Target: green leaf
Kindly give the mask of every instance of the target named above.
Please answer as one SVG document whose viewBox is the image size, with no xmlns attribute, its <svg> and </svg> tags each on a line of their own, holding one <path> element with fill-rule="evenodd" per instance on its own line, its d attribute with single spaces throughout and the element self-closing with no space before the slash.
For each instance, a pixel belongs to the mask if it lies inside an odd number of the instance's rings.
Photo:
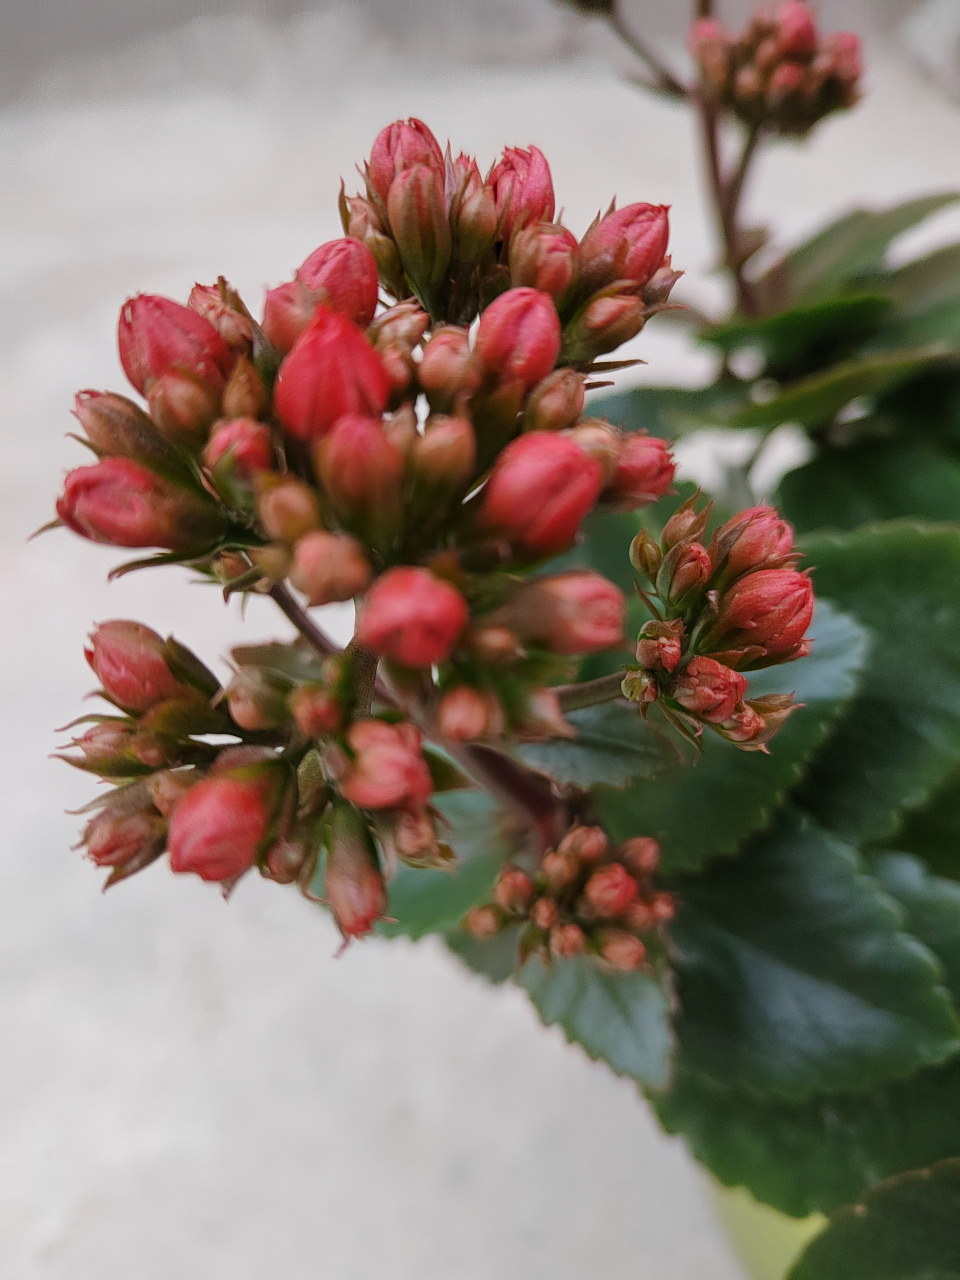
<svg viewBox="0 0 960 1280">
<path fill-rule="evenodd" d="M 514 975 L 519 963 L 518 954 L 521 925 L 513 925 L 506 928 L 490 939 L 479 940 L 463 929 L 455 929 L 445 935 L 445 941 L 450 950 L 469 968 L 495 985 L 501 985 Z"/>
<path fill-rule="evenodd" d="M 853 529 L 864 523 L 888 519 L 909 518 L 936 521 L 960 521 L 960 462 L 932 445 L 870 440 L 848 449 L 830 449 L 804 466 L 788 473 L 780 483 L 776 504 L 801 534 L 820 528 Z"/>
<path fill-rule="evenodd" d="M 868 282 L 870 286 L 874 285 L 894 301 L 900 314 L 919 314 L 928 309 L 960 296 L 960 244 L 949 244 L 924 257 L 907 263 L 895 270 Z"/>
<path fill-rule="evenodd" d="M 729 420 L 730 425 L 747 428 L 774 428 L 786 422 L 812 426 L 829 422 L 850 402 L 861 397 L 877 396 L 892 389 L 930 367 L 958 354 L 957 345 L 938 342 L 882 354 L 856 357 L 788 385 L 769 401 L 749 405 L 735 412 Z"/>
<path fill-rule="evenodd" d="M 455 791 L 436 796 L 433 803 L 450 825 L 445 829 L 441 824 L 440 837 L 456 851 L 458 862 L 452 870 L 413 869 L 402 865 L 388 885 L 389 901 L 387 914 L 395 922 L 383 922 L 376 928 L 379 934 L 389 937 L 404 935 L 417 939 L 431 933 L 453 930 L 473 905 L 488 898 L 501 865 L 514 851 L 513 834 L 504 816 L 488 793 Z"/>
<path fill-rule="evenodd" d="M 960 773 L 955 773 L 921 808 L 903 816 L 903 823 L 894 838 L 898 848 L 921 855 L 936 874 L 960 881 Z"/>
<path fill-rule="evenodd" d="M 960 1275 L 960 1158 L 906 1173 L 871 1190 L 857 1204 L 839 1209 L 822 1233 L 811 1242 L 789 1274 L 788 1280 L 956 1280 Z"/>
<path fill-rule="evenodd" d="M 787 269 L 791 299 L 795 301 L 809 302 L 829 294 L 852 278 L 882 266 L 890 243 L 899 235 L 958 199 L 960 195 L 949 192 L 918 198 L 880 211 L 854 210 L 838 219 L 792 250 L 781 264 L 775 264 L 770 274 Z"/>
<path fill-rule="evenodd" d="M 236 646 L 231 652 L 232 659 L 239 665 L 255 665 L 277 672 L 297 681 L 315 681 L 320 679 L 323 661 L 309 643 L 302 637 L 289 643 L 271 642 L 254 645 Z"/>
<path fill-rule="evenodd" d="M 888 523 L 837 535 L 820 534 L 803 541 L 817 592 L 851 614 L 874 633 L 874 641 L 859 689 L 832 735 L 812 760 L 803 788 L 804 801 L 824 824 L 857 845 L 890 841 L 901 819 L 901 810 L 919 808 L 960 763 L 960 529 Z"/>
<path fill-rule="evenodd" d="M 844 296 L 794 308 L 755 320 L 740 319 L 703 332 L 702 339 L 728 353 L 747 346 L 757 346 L 762 351 L 772 374 L 781 368 L 789 368 L 805 358 L 820 364 L 835 358 L 837 343 L 849 349 L 857 340 L 874 332 L 893 305 L 890 298 L 878 293 Z"/>
<path fill-rule="evenodd" d="M 574 740 L 561 739 L 519 745 L 513 751 L 524 763 L 547 774 L 557 782 L 588 787 L 601 782 L 614 787 L 621 787 L 636 779 L 654 778 L 680 759 L 680 752 L 666 734 L 642 719 L 636 707 L 619 702 L 610 702 L 568 713 L 566 719 L 578 732 Z"/>
<path fill-rule="evenodd" d="M 726 1186 L 744 1186 L 755 1198 L 795 1217 L 832 1210 L 857 1198 L 867 1188 L 888 1177 L 949 1157 L 960 1157 L 960 1061 L 955 1058 L 942 1067 L 925 1069 L 906 1080 L 873 1091 L 814 1099 L 805 1105 L 792 1105 L 760 1099 L 740 1090 L 723 1088 L 701 1076 L 679 1070 L 667 1093 L 650 1095 L 660 1121 L 669 1132 L 682 1135 L 695 1156 Z"/>
<path fill-rule="evenodd" d="M 960 338 L 960 297 L 953 297 L 918 313 L 893 318 L 880 331 L 869 344 L 866 351 L 889 351 L 939 342 L 955 348 Z"/>
<path fill-rule="evenodd" d="M 855 851 L 800 813 L 787 809 L 770 832 L 755 838 L 740 858 L 719 862 L 699 876 L 677 877 L 670 885 L 682 905 L 673 931 L 682 1015 L 677 1024 L 682 1069 L 763 1097 L 803 1102 L 818 1094 L 862 1090 L 907 1076 L 921 1066 L 940 1063 L 960 1047 L 957 1020 L 934 958 L 917 940 L 902 932 L 902 918 L 895 905 L 861 869 Z"/>
<path fill-rule="evenodd" d="M 695 763 L 684 761 L 651 783 L 639 781 L 622 794 L 599 786 L 595 793 L 600 816 L 617 841 L 639 834 L 654 834 L 661 841 L 665 871 L 693 870 L 717 855 L 734 853 L 748 835 L 763 828 L 802 772 L 806 760 L 821 743 L 845 701 L 851 697 L 866 653 L 865 633 L 852 620 L 820 602 L 811 631 L 814 641 L 811 654 L 801 660 L 750 675 L 751 695 L 793 691 L 804 706 L 791 717 L 771 743 L 769 755 L 744 752 L 712 734 L 707 734 L 702 755 Z"/>
<path fill-rule="evenodd" d="M 617 1074 L 627 1076 L 656 1090 L 666 1085 L 669 1075 L 672 1038 L 670 1027 L 670 997 L 663 980 L 646 973 L 619 974 L 603 971 L 594 959 L 583 956 L 546 965 L 536 959 L 528 960 L 518 975 L 518 983 L 526 989 L 546 1025 L 559 1025 L 569 1041 L 580 1045 L 592 1059 L 605 1061 Z"/>
<path fill-rule="evenodd" d="M 886 892 L 899 903 L 905 915 L 907 929 L 924 943 L 935 955 L 942 966 L 943 980 L 960 1006 L 960 885 L 932 874 L 920 859 L 900 852 L 885 852 L 877 857 L 872 866 L 873 874 Z"/>
<path fill-rule="evenodd" d="M 743 383 L 734 378 L 721 378 L 705 387 L 694 389 L 644 386 L 613 394 L 588 399 L 588 409 L 591 416 L 602 417 L 628 431 L 646 430 L 649 434 L 671 439 L 710 424 L 725 425 L 734 407 L 744 401 L 746 390 Z"/>
</svg>

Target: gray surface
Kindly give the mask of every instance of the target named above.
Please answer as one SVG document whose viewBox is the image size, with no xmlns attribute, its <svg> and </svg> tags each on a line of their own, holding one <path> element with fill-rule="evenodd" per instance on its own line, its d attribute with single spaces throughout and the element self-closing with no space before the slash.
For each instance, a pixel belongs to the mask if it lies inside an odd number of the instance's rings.
<svg viewBox="0 0 960 1280">
<path fill-rule="evenodd" d="M 335 963 L 333 929 L 292 891 L 247 879 L 226 907 L 213 890 L 157 867 L 101 898 L 98 875 L 69 850 L 79 820 L 61 813 L 90 797 L 92 783 L 44 757 L 56 740 L 51 728 L 77 714 L 91 682 L 80 647 L 91 620 L 128 615 L 174 631 L 211 661 L 234 640 L 284 634 L 261 600 L 245 620 L 175 569 L 104 585 L 114 555 L 60 532 L 26 545 L 25 536 L 47 518 L 60 469 L 83 460 L 79 447 L 65 439 L 71 391 L 81 386 L 122 386 L 112 342 L 118 301 L 137 288 L 184 293 L 223 269 L 255 303 L 320 241 L 336 233 L 335 191 L 386 119 L 414 111 L 488 162 L 503 143 L 536 140 L 550 157 L 571 227 L 581 231 L 608 194 L 673 203 L 675 262 L 690 269 L 689 294 L 707 303 L 716 292 L 703 271 L 710 259 L 687 122 L 671 108 L 635 97 L 600 60 L 528 68 L 449 66 L 426 73 L 341 18 L 281 27 L 209 21 L 75 69 L 0 118 L 0 171 L 13 178 L 3 197 L 0 524 L 3 843 L 0 849 L 0 1274 L 7 1280 L 370 1280 L 581 1280 L 628 1275 L 643 1280 L 736 1280 L 738 1272 L 714 1224 L 700 1177 L 679 1146 L 661 1137 L 629 1087 L 538 1026 L 519 992 L 496 992 L 463 974 L 437 946 L 362 944 Z M 782 150 L 767 163 L 753 203 L 798 231 L 851 199 L 885 199 L 960 182 L 956 115 L 902 68 L 880 61 L 865 110 L 822 131 L 811 154 Z M 637 344 L 652 379 L 700 377 L 704 361 L 653 325 Z M 710 461 L 702 445 L 686 454 L 699 475 Z"/>
</svg>

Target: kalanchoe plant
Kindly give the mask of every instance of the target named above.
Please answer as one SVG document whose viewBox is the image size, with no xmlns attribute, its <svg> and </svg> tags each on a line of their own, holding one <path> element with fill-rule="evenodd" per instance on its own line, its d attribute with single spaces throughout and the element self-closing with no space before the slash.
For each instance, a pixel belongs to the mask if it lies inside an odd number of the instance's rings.
<svg viewBox="0 0 960 1280">
<path fill-rule="evenodd" d="M 780 1187 L 761 1112 L 784 1114 L 919 1079 L 935 1090 L 960 1044 L 960 1028 L 937 960 L 950 896 L 912 857 L 859 864 L 856 849 L 889 848 L 905 819 L 960 763 L 960 705 L 939 695 L 951 667 L 954 619 L 930 605 L 948 577 L 960 588 L 960 536 L 950 529 L 820 540 L 811 548 L 821 605 L 787 524 L 765 505 L 720 519 L 701 495 L 674 491 L 674 465 L 664 440 L 599 418 L 584 396 L 624 362 L 603 360 L 666 306 L 674 283 L 664 206 L 610 207 L 579 239 L 559 222 L 549 165 L 537 148 L 507 149 L 484 179 L 474 159 L 443 149 L 421 121 L 392 123 L 373 143 L 361 195 L 340 194 L 346 237 L 316 249 L 255 319 L 227 281 L 193 288 L 186 305 L 141 294 L 121 308 L 121 363 L 147 407 L 114 393 L 80 392 L 75 411 L 97 461 L 67 476 L 57 519 L 89 540 L 156 551 L 115 571 L 184 563 L 225 592 L 268 594 L 300 634 L 295 642 L 239 646 L 225 687 L 189 650 L 136 622 L 107 621 L 92 633 L 88 657 L 112 713 L 86 716 L 65 758 L 115 785 L 92 805 L 82 843 L 112 884 L 168 854 L 170 869 L 231 887 L 250 870 L 326 903 L 343 937 L 439 934 L 469 966 L 527 989 L 543 1018 L 648 1092 L 668 1128 L 682 1129 L 711 1166 L 788 1209 L 833 1208 L 876 1179 L 948 1153 L 904 1146 L 831 1164 L 829 1187 L 795 1160 Z M 342 600 L 356 603 L 355 635 L 340 651 L 308 610 Z M 732 1112 L 747 1151 L 732 1173 L 715 1154 L 717 1127 Z"/>
</svg>

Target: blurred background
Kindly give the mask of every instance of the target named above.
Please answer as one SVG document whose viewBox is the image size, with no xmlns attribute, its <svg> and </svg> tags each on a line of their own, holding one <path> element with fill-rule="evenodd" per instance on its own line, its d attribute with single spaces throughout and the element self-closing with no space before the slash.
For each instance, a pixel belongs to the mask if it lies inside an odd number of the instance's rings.
<svg viewBox="0 0 960 1280">
<path fill-rule="evenodd" d="M 59 532 L 24 541 L 49 515 L 61 472 L 84 456 L 65 436 L 75 389 L 123 386 L 113 339 L 118 303 L 139 288 L 184 298 L 193 282 L 226 274 L 253 307 L 319 243 L 339 234 L 335 195 L 385 122 L 413 113 L 488 166 L 504 144 L 538 144 L 548 156 L 568 225 L 579 234 L 610 196 L 672 204 L 674 264 L 686 268 L 685 297 L 709 308 L 719 300 L 691 123 L 680 108 L 642 95 L 626 81 L 633 62 L 602 25 L 546 0 L 361 0 L 300 5 L 293 0 L 5 0 L 0 58 L 0 167 L 3 171 L 0 336 L 0 542 L 3 840 L 0 850 L 0 1273 L 8 1280 L 314 1280 L 489 1280 L 592 1280 L 597 1274 L 651 1280 L 736 1280 L 740 1273 L 713 1219 L 708 1188 L 679 1145 L 659 1135 L 633 1089 L 539 1026 L 519 991 L 495 990 L 461 971 L 439 945 L 366 942 L 333 961 L 338 939 L 324 914 L 289 891 L 247 877 L 226 907 L 213 887 L 171 877 L 161 864 L 102 898 L 97 874 L 70 851 L 92 783 L 46 757 L 91 686 L 81 645 L 92 620 L 132 616 L 179 637 L 212 662 L 235 642 L 287 634 L 264 600 L 241 612 L 173 569 L 105 584 L 116 555 Z M 780 146 L 764 162 L 747 204 L 788 240 L 847 207 L 960 186 L 960 0 L 822 0 L 823 26 L 856 28 L 867 38 L 867 101 L 821 127 L 810 147 Z M 710 374 L 706 359 L 657 321 L 635 343 L 641 381 L 696 383 Z M 624 16 L 680 66 L 686 5 L 636 0 Z M 687 472 L 709 483 L 713 440 L 683 446 Z M 925 243 L 957 234 L 956 214 L 925 224 Z M 720 9 L 735 24 L 750 6 L 734 0 Z"/>
</svg>

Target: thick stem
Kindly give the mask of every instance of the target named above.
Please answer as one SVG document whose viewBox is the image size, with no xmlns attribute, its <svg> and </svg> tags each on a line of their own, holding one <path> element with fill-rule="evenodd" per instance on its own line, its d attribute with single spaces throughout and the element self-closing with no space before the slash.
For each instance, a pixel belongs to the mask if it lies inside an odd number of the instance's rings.
<svg viewBox="0 0 960 1280">
<path fill-rule="evenodd" d="M 309 617 L 282 583 L 275 582 L 268 593 L 288 619 L 302 636 L 308 640 L 320 656 L 324 657 L 340 652 L 339 648 Z"/>
<path fill-rule="evenodd" d="M 586 682 L 556 687 L 554 691 L 558 698 L 561 709 L 564 713 L 610 701 L 622 696 L 621 686 L 624 672 L 620 671 L 610 675 Z"/>
<path fill-rule="evenodd" d="M 352 659 L 355 681 L 355 713 L 358 718 L 369 716 L 377 683 L 378 657 L 373 651 L 360 644 L 354 636 L 345 650 L 345 655 Z"/>
<path fill-rule="evenodd" d="M 628 26 L 619 10 L 619 6 L 615 3 L 609 15 L 610 25 L 622 40 L 641 60 L 645 62 L 656 78 L 656 88 L 675 97 L 687 98 L 687 90 L 681 82 L 638 35 Z"/>
</svg>

